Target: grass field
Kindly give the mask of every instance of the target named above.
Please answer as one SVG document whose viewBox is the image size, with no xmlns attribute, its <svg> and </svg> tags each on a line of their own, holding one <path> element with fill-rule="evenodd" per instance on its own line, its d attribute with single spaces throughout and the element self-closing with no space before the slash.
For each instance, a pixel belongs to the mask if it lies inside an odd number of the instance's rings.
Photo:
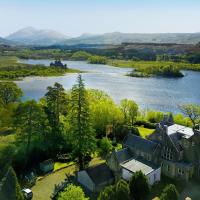
<svg viewBox="0 0 200 200">
<path fill-rule="evenodd" d="M 154 132 L 154 129 L 150 129 L 142 127 L 138 127 L 138 129 L 140 133 L 141 137 L 146 138 L 146 137 Z"/>
<path fill-rule="evenodd" d="M 72 162 L 68 163 L 60 163 L 56 162 L 54 166 L 54 173 L 50 174 L 43 178 L 37 181 L 35 185 L 32 187 L 33 195 L 33 200 L 50 200 L 50 197 L 54 190 L 55 185 L 61 183 L 66 178 L 66 174 L 71 175 L 73 175 L 78 169 L 77 165 L 73 164 Z M 99 157 L 95 157 L 90 161 L 89 166 L 95 166 L 97 165 L 105 162 L 106 161 Z"/>
</svg>

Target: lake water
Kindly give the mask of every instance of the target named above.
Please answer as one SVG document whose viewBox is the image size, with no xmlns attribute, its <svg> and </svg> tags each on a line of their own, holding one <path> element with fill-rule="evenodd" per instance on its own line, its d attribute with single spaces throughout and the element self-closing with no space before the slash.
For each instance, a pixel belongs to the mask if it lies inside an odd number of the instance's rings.
<svg viewBox="0 0 200 200">
<path fill-rule="evenodd" d="M 185 103 L 193 103 L 200 104 L 200 72 L 184 71 L 185 77 L 181 78 L 139 78 L 124 76 L 132 69 L 128 68 L 119 68 L 106 65 L 99 65 L 87 64 L 86 62 L 72 61 L 63 61 L 67 63 L 68 67 L 74 69 L 78 69 L 86 72 L 82 74 L 86 87 L 89 88 L 99 89 L 104 91 L 113 98 L 115 102 L 119 103 L 121 99 L 127 98 L 135 100 L 139 104 L 140 108 L 158 110 L 166 112 L 179 112 L 178 105 Z M 77 77 L 76 73 L 69 74 L 59 77 L 30 77 L 26 78 L 22 81 L 17 81 L 17 84 L 21 87 L 24 92 L 24 99 L 40 99 L 45 94 L 47 86 L 50 86 L 57 82 L 63 85 L 65 89 L 70 89 L 75 82 Z M 21 60 L 21 62 L 32 64 L 43 64 L 49 66 L 50 60 Z"/>
</svg>

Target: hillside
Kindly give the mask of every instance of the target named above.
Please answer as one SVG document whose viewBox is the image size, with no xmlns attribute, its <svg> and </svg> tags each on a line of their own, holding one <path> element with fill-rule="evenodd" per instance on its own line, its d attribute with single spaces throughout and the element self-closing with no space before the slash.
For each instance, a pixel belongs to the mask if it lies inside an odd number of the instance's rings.
<svg viewBox="0 0 200 200">
<path fill-rule="evenodd" d="M 50 30 L 39 30 L 32 27 L 29 27 L 22 29 L 15 32 L 6 37 L 6 39 L 17 42 L 27 45 L 33 45 L 46 46 L 61 42 L 69 38 L 65 35 L 56 31 Z"/>
<path fill-rule="evenodd" d="M 3 38 L 1 36 L 0 39 L 0 45 L 16 45 L 16 42 L 11 41 Z"/>
<path fill-rule="evenodd" d="M 65 42 L 60 44 L 68 45 L 85 44 L 120 44 L 125 42 L 130 43 L 167 43 L 188 44 L 195 44 L 199 42 L 200 42 L 200 33 L 156 33 L 150 34 L 130 33 L 125 33 L 115 32 L 113 33 L 107 33 L 100 35 L 83 35 L 79 37 L 65 40 Z"/>
</svg>

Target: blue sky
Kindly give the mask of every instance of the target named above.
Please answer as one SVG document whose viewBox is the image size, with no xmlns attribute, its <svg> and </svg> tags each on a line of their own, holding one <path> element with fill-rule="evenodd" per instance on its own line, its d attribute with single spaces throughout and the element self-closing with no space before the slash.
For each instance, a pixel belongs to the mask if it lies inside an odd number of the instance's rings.
<svg viewBox="0 0 200 200">
<path fill-rule="evenodd" d="M 83 33 L 101 33 L 118 31 L 121 32 L 143 33 L 164 32 L 200 32 L 200 0 L 0 0 L 0 36 L 5 36 L 21 28 L 32 26 L 39 29 L 53 29 L 71 36 L 77 36 Z"/>
</svg>

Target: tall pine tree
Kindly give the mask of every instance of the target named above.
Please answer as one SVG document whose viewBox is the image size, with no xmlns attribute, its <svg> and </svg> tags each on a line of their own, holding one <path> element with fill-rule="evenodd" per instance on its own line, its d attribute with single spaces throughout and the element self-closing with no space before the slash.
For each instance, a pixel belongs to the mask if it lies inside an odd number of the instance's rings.
<svg viewBox="0 0 200 200">
<path fill-rule="evenodd" d="M 78 157 L 79 165 L 80 169 L 83 169 L 85 166 L 85 158 L 91 154 L 95 149 L 96 142 L 95 139 L 95 134 L 93 129 L 92 128 L 88 99 L 87 94 L 83 80 L 80 74 L 77 79 L 77 84 L 76 84 L 72 87 L 71 96 L 71 126 L 72 142 L 73 150 L 74 154 Z"/>
<path fill-rule="evenodd" d="M 49 139 L 50 139 L 54 150 L 59 147 L 59 146 L 62 142 L 63 138 L 62 137 L 63 129 L 63 125 L 60 119 L 61 114 L 66 115 L 67 108 L 66 110 L 67 104 L 67 96 L 64 89 L 62 85 L 56 82 L 52 88 L 51 86 L 47 88 L 48 92 L 45 95 L 46 104 L 45 111 L 47 115 L 49 123 L 49 124 L 51 127 L 51 135 Z"/>
</svg>

